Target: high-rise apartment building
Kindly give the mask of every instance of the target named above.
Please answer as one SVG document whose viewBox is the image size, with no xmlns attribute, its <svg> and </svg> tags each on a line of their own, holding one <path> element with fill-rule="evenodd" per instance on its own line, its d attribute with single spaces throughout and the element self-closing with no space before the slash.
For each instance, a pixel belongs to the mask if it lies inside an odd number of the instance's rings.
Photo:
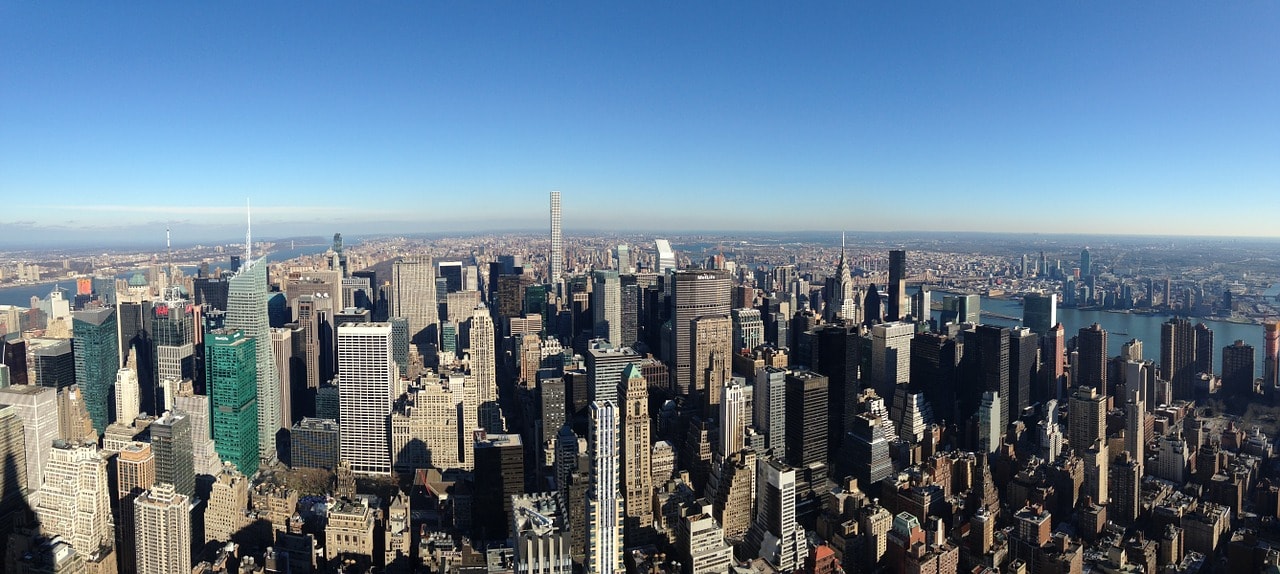
<svg viewBox="0 0 1280 574">
<path fill-rule="evenodd" d="M 1185 318 L 1172 318 L 1161 325 L 1161 363 L 1160 374 L 1163 379 L 1170 381 L 1173 389 L 1173 399 L 1190 400 L 1195 398 L 1194 388 L 1198 373 L 1196 367 L 1197 349 L 1196 332 L 1190 321 Z"/>
<path fill-rule="evenodd" d="M 157 484 L 136 499 L 134 508 L 136 528 L 135 535 L 137 554 L 136 565 L 138 574 L 168 574 L 191 571 L 191 527 L 190 498 L 175 491 L 172 485 L 163 482 Z"/>
<path fill-rule="evenodd" d="M 1254 397 L 1255 352 L 1254 347 L 1245 343 L 1241 340 L 1237 340 L 1232 344 L 1222 348 L 1222 382 L 1223 390 L 1232 395 L 1239 397 Z"/>
<path fill-rule="evenodd" d="M 1069 400 L 1068 443 L 1077 454 L 1083 453 L 1098 440 L 1106 440 L 1106 396 L 1093 387 L 1077 387 Z"/>
<path fill-rule="evenodd" d="M 392 351 L 392 329 L 389 323 L 346 324 L 338 328 L 338 347 L 341 444 L 341 459 L 350 464 L 352 470 L 358 473 L 387 474 L 391 473 L 389 418 L 391 414 L 392 391 L 395 387 L 397 373 Z"/>
<path fill-rule="evenodd" d="M 696 381 L 697 377 L 692 368 L 694 320 L 708 316 L 728 316 L 731 310 L 731 298 L 732 276 L 726 272 L 718 270 L 688 270 L 675 272 L 673 277 L 670 355 L 668 359 L 673 366 L 672 374 L 675 382 L 674 387 L 680 395 L 689 396 L 697 388 Z"/>
<path fill-rule="evenodd" d="M 1273 392 L 1276 387 L 1280 386 L 1280 322 L 1272 322 L 1264 324 L 1264 375 L 1263 384 L 1264 392 Z"/>
<path fill-rule="evenodd" d="M 561 195 L 559 191 L 550 191 L 550 221 L 551 251 L 548 258 L 549 266 L 548 275 L 553 285 L 558 285 L 563 271 L 563 243 L 561 223 Z"/>
<path fill-rule="evenodd" d="M 239 471 L 249 476 L 257 472 L 259 464 L 258 402 L 257 379 L 255 373 L 257 346 L 253 339 L 240 330 L 223 329 L 210 332 L 205 338 L 205 364 L 211 414 L 211 429 L 216 451 L 221 460 L 235 464 Z"/>
<path fill-rule="evenodd" d="M 624 571 L 623 562 L 623 505 L 620 481 L 618 409 L 612 401 L 594 401 L 590 407 L 590 430 L 588 442 L 588 454 L 591 466 L 589 490 L 587 494 L 587 544 L 586 571 L 597 574 L 620 574 Z"/>
<path fill-rule="evenodd" d="M 104 432 L 113 414 L 109 409 L 109 403 L 112 385 L 119 367 L 119 352 L 115 312 L 111 306 L 73 312 L 73 340 L 76 384 L 80 386 L 95 431 L 100 435 Z"/>
<path fill-rule="evenodd" d="M 246 256 L 245 264 L 229 281 L 228 308 L 225 319 L 225 328 L 238 329 L 251 341 L 254 347 L 256 403 L 258 454 L 260 461 L 273 461 L 276 457 L 276 437 L 280 424 L 278 375 L 271 342 L 270 325 L 267 313 L 268 279 L 265 259 L 254 260 Z M 244 472 L 248 473 L 248 469 L 240 468 Z"/>
</svg>

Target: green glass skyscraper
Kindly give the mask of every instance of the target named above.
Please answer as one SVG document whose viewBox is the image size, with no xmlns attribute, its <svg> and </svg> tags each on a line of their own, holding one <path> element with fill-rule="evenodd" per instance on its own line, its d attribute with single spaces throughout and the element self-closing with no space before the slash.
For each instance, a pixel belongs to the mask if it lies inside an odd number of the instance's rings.
<svg viewBox="0 0 1280 574">
<path fill-rule="evenodd" d="M 251 373 L 256 371 L 256 387 L 258 418 L 258 436 L 259 456 L 264 462 L 276 458 L 276 433 L 281 427 L 281 412 L 278 374 L 270 334 L 267 300 L 268 292 L 266 260 L 246 258 L 245 264 L 229 282 L 229 296 L 225 324 L 227 328 L 242 330 L 245 336 L 252 339 L 256 347 L 256 367 L 248 369 Z M 252 474 L 240 468 L 247 475 Z"/>
<path fill-rule="evenodd" d="M 115 313 L 112 307 L 73 312 L 73 350 L 77 383 L 81 388 L 86 406 L 96 432 L 101 435 L 110 422 L 111 414 L 108 402 L 119 366 L 119 353 Z"/>
<path fill-rule="evenodd" d="M 206 381 L 209 391 L 212 426 L 216 452 L 224 462 L 233 462 L 245 476 L 252 476 L 259 467 L 257 382 L 255 372 L 257 358 L 255 341 L 237 329 L 222 329 L 210 333 L 205 337 Z"/>
</svg>

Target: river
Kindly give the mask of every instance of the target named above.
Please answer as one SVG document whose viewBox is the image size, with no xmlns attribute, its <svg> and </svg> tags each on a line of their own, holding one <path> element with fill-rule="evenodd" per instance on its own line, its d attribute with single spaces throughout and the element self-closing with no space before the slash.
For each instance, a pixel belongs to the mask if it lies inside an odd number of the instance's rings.
<svg viewBox="0 0 1280 574">
<path fill-rule="evenodd" d="M 30 307 L 32 295 L 44 299 L 57 285 L 74 293 L 75 287 L 75 278 L 64 278 L 58 280 L 25 285 L 0 288 L 0 305 L 12 305 L 24 307 Z M 282 249 L 270 252 L 265 256 L 268 262 L 286 261 L 300 256 L 317 254 L 325 252 L 331 245 L 325 244 L 317 244 L 288 249 Z M 230 263 L 229 259 L 217 262 L 210 262 L 210 269 L 219 268 L 226 270 L 230 268 Z M 182 272 L 188 275 L 196 274 L 197 267 L 193 265 L 178 265 Z M 146 272 L 140 269 L 118 273 L 117 277 L 126 279 L 138 272 Z"/>
<path fill-rule="evenodd" d="M 1157 314 L 1153 315 L 1111 312 L 1096 310 L 1080 310 L 1073 308 L 1059 308 L 1057 312 L 1058 320 L 1065 328 L 1065 337 L 1069 339 L 1077 334 L 1081 328 L 1089 327 L 1095 322 L 1108 332 L 1108 356 L 1119 356 L 1123 343 L 1135 338 L 1143 342 L 1144 358 L 1159 363 L 1161 324 L 1169 319 L 1169 315 Z M 1241 339 L 1254 347 L 1256 376 L 1263 376 L 1263 329 L 1262 325 L 1242 324 L 1192 318 L 1193 323 L 1204 323 L 1214 332 L 1214 371 L 1221 372 L 1221 348 Z M 1017 317 L 1022 317 L 1022 305 L 1020 301 L 982 297 L 981 310 Z M 995 318 L 983 313 L 982 322 L 1002 326 L 1020 326 L 1020 322 Z M 938 318 L 940 312 L 935 311 L 934 318 Z"/>
</svg>

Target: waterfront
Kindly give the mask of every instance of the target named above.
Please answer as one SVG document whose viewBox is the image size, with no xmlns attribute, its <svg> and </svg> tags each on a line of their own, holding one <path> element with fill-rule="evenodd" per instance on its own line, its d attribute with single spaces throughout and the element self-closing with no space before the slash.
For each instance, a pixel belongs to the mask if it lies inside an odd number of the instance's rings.
<svg viewBox="0 0 1280 574">
<path fill-rule="evenodd" d="M 31 284 L 0 288 L 0 305 L 10 305 L 29 307 L 31 303 L 31 297 L 45 298 L 57 286 L 72 292 L 75 288 L 75 278 L 60 278 L 60 279 Z M 324 253 L 330 246 L 326 244 L 314 244 L 288 249 L 275 250 L 267 253 L 266 258 L 268 262 L 286 261 L 300 256 Z M 141 271 L 145 276 L 145 269 L 139 268 L 117 273 L 116 277 L 126 279 Z M 231 266 L 229 258 L 224 260 L 210 263 L 210 269 L 219 268 L 226 270 Z M 198 266 L 187 264 L 179 264 L 178 267 L 187 275 L 194 275 Z"/>
<path fill-rule="evenodd" d="M 1125 342 L 1136 338 L 1143 342 L 1145 359 L 1159 362 L 1161 325 L 1171 317 L 1166 314 L 1144 314 L 1058 308 L 1058 320 L 1064 327 L 1067 340 L 1076 335 L 1081 328 L 1089 327 L 1095 322 L 1108 332 L 1108 356 L 1118 356 Z M 1253 346 L 1255 351 L 1255 369 L 1258 377 L 1262 375 L 1263 326 L 1202 319 L 1192 317 L 1192 323 L 1204 323 L 1214 332 L 1214 371 L 1221 371 L 1221 349 L 1239 339 Z M 987 311 L 1009 316 L 1022 317 L 1022 305 L 1020 301 L 1008 299 L 994 299 L 983 297 L 981 302 L 982 322 L 1002 326 L 1020 326 L 1020 322 L 1007 320 L 987 315 Z M 935 311 L 934 318 L 938 317 L 939 313 Z"/>
</svg>

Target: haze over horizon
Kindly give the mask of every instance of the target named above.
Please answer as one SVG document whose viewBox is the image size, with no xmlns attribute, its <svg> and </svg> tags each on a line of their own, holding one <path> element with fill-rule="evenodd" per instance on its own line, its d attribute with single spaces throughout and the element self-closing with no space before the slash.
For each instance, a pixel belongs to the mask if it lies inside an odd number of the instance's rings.
<svg viewBox="0 0 1280 574">
<path fill-rule="evenodd" d="M 718 3 L 650 8 L 586 4 L 484 6 L 471 4 L 196 6 L 143 3 L 124 6 L 4 4 L 0 14 L 0 76 L 11 89 L 0 91 L 0 245 L 134 242 L 173 226 L 185 242 L 232 240 L 243 235 L 243 199 L 253 199 L 255 236 L 445 232 L 546 228 L 548 190 L 563 191 L 565 231 L 593 229 L 767 231 L 817 230 L 993 232 L 1277 237 L 1273 216 L 1280 208 L 1280 110 L 1273 101 L 1280 84 L 1280 5 L 1205 6 L 1188 2 L 1149 5 L 1090 2 L 1068 6 L 977 4 L 805 5 Z"/>
</svg>

